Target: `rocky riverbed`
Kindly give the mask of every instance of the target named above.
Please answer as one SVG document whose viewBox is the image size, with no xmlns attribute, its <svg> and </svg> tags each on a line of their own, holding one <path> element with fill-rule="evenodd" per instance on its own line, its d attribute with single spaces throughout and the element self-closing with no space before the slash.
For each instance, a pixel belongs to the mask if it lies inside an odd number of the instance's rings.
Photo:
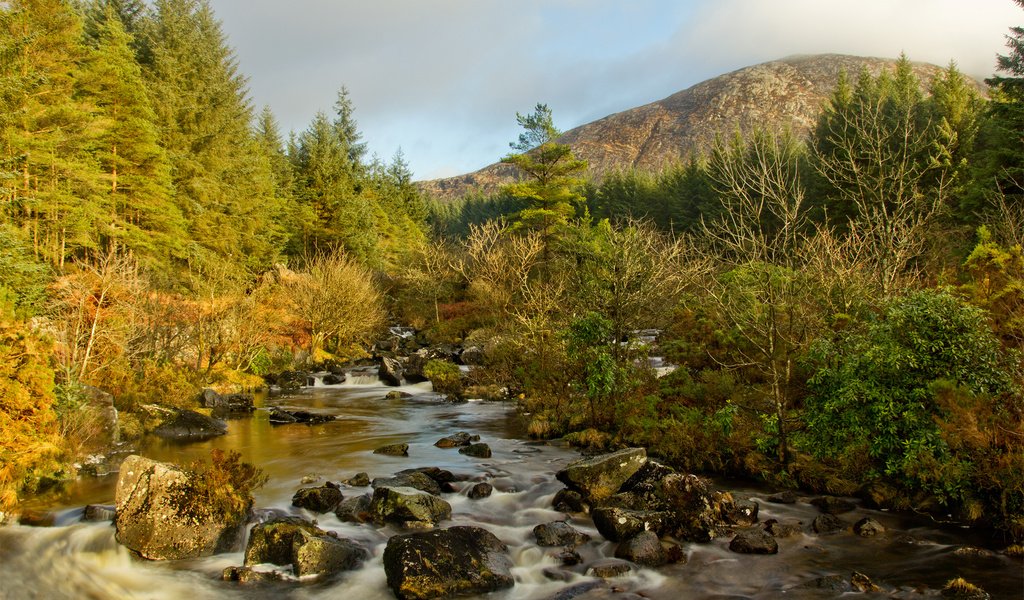
<svg viewBox="0 0 1024 600">
<path fill-rule="evenodd" d="M 227 434 L 194 442 L 151 437 L 138 451 L 152 460 L 185 464 L 215 448 L 235 450 L 267 472 L 269 483 L 256 492 L 254 520 L 229 551 L 173 560 L 146 561 L 118 541 L 110 513 L 117 474 L 84 482 L 51 511 L 50 527 L 10 526 L 0 529 L 0 598 L 360 598 L 431 597 L 431 588 L 502 599 L 595 598 L 831 598 L 854 592 L 874 597 L 939 598 L 946 583 L 958 576 L 983 588 L 992 598 L 1020 598 L 1024 585 L 1021 562 L 968 531 L 941 527 L 922 519 L 869 510 L 851 499 L 820 499 L 762 489 L 743 482 L 708 481 L 656 465 L 638 449 L 580 463 L 577 452 L 557 444 L 541 444 L 520 439 L 512 405 L 492 402 L 446 403 L 430 392 L 429 384 L 405 385 L 397 391 L 367 378 L 334 385 L 320 385 L 269 402 L 280 409 L 334 417 L 315 423 L 271 424 L 269 405 L 259 406 L 252 417 L 227 422 Z M 298 525 L 278 555 L 257 550 L 266 532 L 256 532 L 276 520 Z M 487 452 L 459 453 L 473 444 L 486 444 Z M 452 589 L 427 584 L 448 575 Z M 405 452 L 374 453 L 377 449 L 404 445 Z"/>
</svg>

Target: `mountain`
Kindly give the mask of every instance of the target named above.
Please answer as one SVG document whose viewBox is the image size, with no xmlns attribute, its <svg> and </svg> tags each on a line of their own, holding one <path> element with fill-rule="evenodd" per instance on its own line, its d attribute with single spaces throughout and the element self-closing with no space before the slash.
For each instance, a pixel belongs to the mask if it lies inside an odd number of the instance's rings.
<svg viewBox="0 0 1024 600">
<path fill-rule="evenodd" d="M 845 70 L 853 82 L 864 65 L 874 75 L 895 65 L 896 60 L 831 54 L 790 57 L 745 68 L 702 82 L 659 101 L 611 115 L 568 131 L 558 141 L 572 145 L 577 156 L 588 160 L 591 175 L 598 178 L 608 172 L 620 169 L 656 170 L 694 153 L 707 151 L 718 133 L 731 134 L 737 127 L 745 133 L 758 126 L 777 131 L 788 127 L 800 137 L 808 134 L 835 87 L 841 72 Z M 488 193 L 517 177 L 515 168 L 496 163 L 472 173 L 418 183 L 423 190 L 439 198 L 453 199 L 475 189 Z M 943 68 L 927 63 L 913 63 L 915 72 L 925 87 Z"/>
</svg>

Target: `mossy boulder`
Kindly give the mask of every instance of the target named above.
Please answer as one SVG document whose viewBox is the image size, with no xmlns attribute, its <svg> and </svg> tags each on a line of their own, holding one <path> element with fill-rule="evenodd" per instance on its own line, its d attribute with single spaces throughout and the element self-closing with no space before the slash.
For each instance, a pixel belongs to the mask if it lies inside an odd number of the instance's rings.
<svg viewBox="0 0 1024 600">
<path fill-rule="evenodd" d="M 380 447 L 374 450 L 373 453 L 382 455 L 393 456 L 408 457 L 409 446 L 405 443 L 401 443 L 397 444 L 391 444 Z"/>
<path fill-rule="evenodd" d="M 432 526 L 442 520 L 450 518 L 451 514 L 451 505 L 444 500 L 432 494 L 409 487 L 377 487 L 374 492 L 371 502 L 370 511 L 376 521 L 402 524 L 408 526 Z"/>
<path fill-rule="evenodd" d="M 491 458 L 492 452 L 488 444 L 484 443 L 474 443 L 460 448 L 458 453 L 477 458 Z"/>
<path fill-rule="evenodd" d="M 392 477 L 386 478 L 376 478 L 372 480 L 371 484 L 373 488 L 386 487 L 397 488 L 404 487 L 408 487 L 423 491 L 434 495 L 438 495 L 442 492 L 439 483 L 429 476 L 422 472 L 414 471 L 412 472 L 399 473 Z"/>
<path fill-rule="evenodd" d="M 593 510 L 592 514 L 595 525 L 602 536 L 611 541 L 620 542 L 633 538 L 641 532 L 651 530 L 659 534 L 669 528 L 673 518 L 670 513 L 657 511 L 641 511 L 611 507 L 602 507 Z"/>
<path fill-rule="evenodd" d="M 617 493 L 620 489 L 647 461 L 646 452 L 643 448 L 629 448 L 615 452 L 573 462 L 556 474 L 557 479 L 573 490 L 577 491 L 591 504 L 597 503 Z"/>
<path fill-rule="evenodd" d="M 306 509 L 316 513 L 326 513 L 334 511 L 343 499 L 343 495 L 338 485 L 331 482 L 326 482 L 323 486 L 310 488 L 302 488 L 295 492 L 292 499 L 292 506 Z"/>
<path fill-rule="evenodd" d="M 153 560 L 171 560 L 201 557 L 232 550 L 240 544 L 244 527 L 250 513 L 249 506 L 239 506 L 236 510 L 225 513 L 196 496 L 193 491 L 200 482 L 196 482 L 194 475 L 170 464 L 162 463 L 135 455 L 126 458 L 121 467 L 115 493 L 116 509 L 115 527 L 117 541 L 142 557 Z"/>
<path fill-rule="evenodd" d="M 508 547 L 489 531 L 478 527 L 459 526 L 452 528 L 394 536 L 388 541 L 383 557 L 388 586 L 400 600 L 424 600 L 459 595 L 482 594 L 513 587 L 514 581 L 511 572 L 512 562 L 508 555 Z"/>
<path fill-rule="evenodd" d="M 324 577 L 343 571 L 355 569 L 369 556 L 368 552 L 352 541 L 342 539 L 322 530 L 309 521 L 293 517 L 283 517 L 260 524 L 253 528 L 245 553 L 245 568 L 266 563 L 292 567 L 293 573 L 298 577 L 314 575 Z"/>
</svg>

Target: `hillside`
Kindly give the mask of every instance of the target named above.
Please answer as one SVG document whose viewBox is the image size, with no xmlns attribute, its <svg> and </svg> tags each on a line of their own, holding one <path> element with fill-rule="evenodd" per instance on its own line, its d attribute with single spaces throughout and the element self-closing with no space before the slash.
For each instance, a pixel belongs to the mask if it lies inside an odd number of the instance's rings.
<svg viewBox="0 0 1024 600">
<path fill-rule="evenodd" d="M 745 133 L 757 125 L 777 130 L 788 127 L 802 137 L 809 132 L 844 69 L 853 79 L 865 64 L 873 75 L 894 65 L 896 60 L 828 54 L 790 57 L 745 68 L 710 79 L 658 101 L 614 114 L 566 132 L 559 140 L 571 145 L 578 156 L 589 161 L 591 175 L 596 176 L 618 169 L 656 170 L 691 153 L 708 150 L 718 132 L 730 133 L 737 127 Z M 511 167 L 496 163 L 472 173 L 420 183 L 421 188 L 439 198 L 456 198 L 474 189 L 490 193 L 516 175 Z M 941 68 L 932 64 L 914 63 L 916 74 L 926 85 Z"/>
</svg>

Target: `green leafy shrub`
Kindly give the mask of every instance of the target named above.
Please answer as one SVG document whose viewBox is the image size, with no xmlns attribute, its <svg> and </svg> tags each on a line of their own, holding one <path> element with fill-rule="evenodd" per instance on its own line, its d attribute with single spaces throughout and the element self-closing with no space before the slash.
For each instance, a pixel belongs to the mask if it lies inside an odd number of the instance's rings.
<svg viewBox="0 0 1024 600">
<path fill-rule="evenodd" d="M 434 391 L 438 393 L 445 394 L 455 399 L 462 398 L 463 386 L 461 374 L 459 367 L 451 362 L 435 359 L 427 362 L 423 369 L 424 376 L 431 381 Z"/>
<path fill-rule="evenodd" d="M 806 429 L 800 437 L 801 446 L 826 464 L 857 468 L 850 478 L 868 480 L 887 477 L 906 489 L 934 495 L 942 504 L 964 508 L 972 502 L 978 477 L 983 476 L 977 465 L 991 452 L 1004 453 L 992 440 L 974 440 L 977 426 L 962 429 L 948 424 L 981 417 L 988 412 L 1008 416 L 1021 411 L 1016 394 L 1014 357 L 1003 353 L 981 310 L 965 304 L 945 291 L 918 291 L 894 300 L 881 318 L 861 333 L 852 333 L 818 343 L 812 352 L 817 371 L 810 380 L 804 415 Z M 1003 516 L 1006 510 L 1021 511 L 989 496 L 988 507 Z M 1020 434 L 1020 417 L 1007 421 Z M 967 510 L 978 517 L 979 510 Z"/>
</svg>

